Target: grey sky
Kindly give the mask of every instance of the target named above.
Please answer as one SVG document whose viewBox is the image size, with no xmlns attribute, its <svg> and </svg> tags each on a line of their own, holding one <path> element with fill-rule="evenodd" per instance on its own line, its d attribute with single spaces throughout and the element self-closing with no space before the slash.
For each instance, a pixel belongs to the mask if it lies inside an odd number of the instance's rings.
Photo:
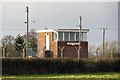
<svg viewBox="0 0 120 80">
<path fill-rule="evenodd" d="M 119 37 L 120 33 L 120 0 L 118 6 L 119 7 L 118 10 L 118 14 L 119 12 L 118 17 L 118 35 L 119 33 L 118 37 L 118 41 L 120 41 L 120 35 Z M 120 51 L 120 50 L 119 49 L 119 51 Z"/>
<path fill-rule="evenodd" d="M 26 27 L 24 23 L 25 19 L 25 15 L 26 7 L 27 5 L 30 9 L 30 29 L 34 28 L 36 30 L 43 29 L 46 27 L 50 28 L 48 29 L 55 28 L 77 28 L 79 27 L 75 26 L 79 24 L 79 16 L 82 16 L 83 22 L 83 28 L 87 28 L 91 30 L 90 31 L 88 34 L 88 38 L 89 44 L 97 45 L 101 43 L 102 41 L 102 32 L 100 29 L 100 27 L 107 27 L 106 36 L 106 40 L 117 40 L 118 38 L 118 3 L 116 2 L 60 2 L 54 3 L 56 2 L 35 2 L 27 3 L 21 2 L 15 3 L 17 2 L 12 3 L 8 2 L 9 3 L 2 3 L 2 35 L 16 35 L 19 33 L 24 34 L 26 30 Z M 34 20 L 35 22 L 35 23 L 33 22 Z"/>
</svg>

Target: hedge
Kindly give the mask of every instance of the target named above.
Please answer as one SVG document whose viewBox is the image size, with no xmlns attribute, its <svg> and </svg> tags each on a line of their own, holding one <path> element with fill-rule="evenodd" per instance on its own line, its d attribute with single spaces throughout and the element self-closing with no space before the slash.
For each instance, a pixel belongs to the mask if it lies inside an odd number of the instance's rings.
<svg viewBox="0 0 120 80">
<path fill-rule="evenodd" d="M 68 59 L 47 59 L 31 58 L 1 58 L 2 60 L 2 74 L 5 75 L 10 75 L 27 74 L 45 74 L 49 73 L 47 74 L 56 73 L 81 73 L 98 72 L 120 72 L 120 59 L 110 60 L 101 60 L 97 61 L 91 60 L 86 60 L 80 59 L 82 60 Z"/>
</svg>

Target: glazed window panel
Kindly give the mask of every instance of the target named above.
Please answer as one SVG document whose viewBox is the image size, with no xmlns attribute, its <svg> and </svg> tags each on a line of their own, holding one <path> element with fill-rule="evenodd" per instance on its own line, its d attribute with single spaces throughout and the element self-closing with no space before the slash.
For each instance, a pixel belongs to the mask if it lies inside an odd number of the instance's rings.
<svg viewBox="0 0 120 80">
<path fill-rule="evenodd" d="M 83 41 L 83 32 L 81 32 L 80 36 L 80 40 Z"/>
<path fill-rule="evenodd" d="M 63 32 L 59 32 L 58 35 L 58 41 L 63 41 Z"/>
<path fill-rule="evenodd" d="M 79 41 L 79 33 L 77 31 L 76 36 L 76 41 Z"/>
<path fill-rule="evenodd" d="M 75 41 L 75 32 L 70 32 L 70 41 Z"/>
<path fill-rule="evenodd" d="M 83 33 L 83 41 L 87 41 L 87 33 Z"/>
<path fill-rule="evenodd" d="M 80 35 L 80 40 L 82 41 L 86 41 L 87 39 L 87 33 L 86 32 L 82 32 Z M 76 35 L 76 41 L 79 41 L 79 32 L 77 32 Z"/>
<path fill-rule="evenodd" d="M 69 32 L 64 32 L 64 41 L 69 41 Z"/>
<path fill-rule="evenodd" d="M 58 40 L 57 39 L 57 33 L 55 31 L 53 37 L 54 37 L 54 41 Z"/>
</svg>

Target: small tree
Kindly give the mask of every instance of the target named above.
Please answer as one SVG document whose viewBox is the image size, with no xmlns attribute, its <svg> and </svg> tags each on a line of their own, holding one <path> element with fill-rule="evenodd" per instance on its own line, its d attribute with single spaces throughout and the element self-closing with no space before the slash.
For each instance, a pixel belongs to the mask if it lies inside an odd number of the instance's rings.
<svg viewBox="0 0 120 80">
<path fill-rule="evenodd" d="M 30 29 L 32 30 L 29 32 L 30 39 L 29 40 L 30 44 L 30 48 L 32 48 L 32 49 L 36 54 L 37 52 L 37 34 L 34 29 Z"/>
<path fill-rule="evenodd" d="M 19 34 L 16 38 L 15 40 L 15 44 L 14 42 L 16 51 L 17 56 L 22 56 L 22 54 L 21 54 L 23 49 L 25 46 L 25 42 L 23 37 Z"/>
<path fill-rule="evenodd" d="M 37 52 L 37 34 L 34 29 L 31 29 L 29 33 L 29 48 L 33 48 L 32 49 L 36 54 Z M 23 35 L 23 36 L 26 41 L 26 35 Z"/>
</svg>

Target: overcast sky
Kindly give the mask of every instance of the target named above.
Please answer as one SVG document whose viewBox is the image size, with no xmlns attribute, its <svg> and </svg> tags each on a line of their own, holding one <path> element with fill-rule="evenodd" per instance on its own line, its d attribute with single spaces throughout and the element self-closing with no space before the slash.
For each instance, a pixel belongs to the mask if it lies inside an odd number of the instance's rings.
<svg viewBox="0 0 120 80">
<path fill-rule="evenodd" d="M 26 30 L 26 27 L 24 22 L 25 20 L 25 15 L 26 7 L 27 5 L 30 9 L 29 17 L 30 21 L 30 23 L 29 30 L 34 28 L 36 30 L 45 29 L 46 26 L 49 29 L 56 28 L 54 29 L 61 28 L 80 28 L 77 26 L 79 23 L 79 16 L 82 16 L 83 24 L 83 28 L 87 29 L 91 29 L 90 30 L 88 33 L 88 40 L 90 45 L 95 45 L 97 46 L 102 43 L 102 32 L 100 29 L 100 27 L 107 27 L 106 34 L 106 41 L 118 40 L 118 3 L 116 2 L 31 2 L 27 3 L 23 2 L 13 2 L 15 3 L 10 2 L 0 4 L 2 9 L 0 9 L 0 12 L 2 12 L 2 16 L 0 16 L 0 18 L 2 17 L 1 21 L 0 22 L 2 22 L 2 36 L 8 35 L 12 35 L 15 36 L 19 33 L 21 34 L 25 34 Z"/>
</svg>

